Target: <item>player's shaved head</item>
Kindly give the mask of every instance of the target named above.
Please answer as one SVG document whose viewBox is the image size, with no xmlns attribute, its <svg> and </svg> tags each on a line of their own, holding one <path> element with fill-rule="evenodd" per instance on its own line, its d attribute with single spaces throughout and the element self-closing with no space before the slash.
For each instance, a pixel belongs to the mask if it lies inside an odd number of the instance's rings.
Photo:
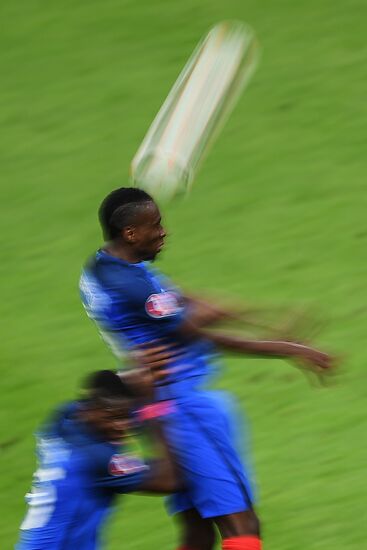
<svg viewBox="0 0 367 550">
<path fill-rule="evenodd" d="M 154 202 L 151 196 L 141 189 L 128 187 L 122 187 L 111 192 L 103 201 L 99 209 L 99 220 L 106 240 L 113 240 L 120 234 L 122 229 L 128 225 L 133 224 L 147 203 Z"/>
</svg>

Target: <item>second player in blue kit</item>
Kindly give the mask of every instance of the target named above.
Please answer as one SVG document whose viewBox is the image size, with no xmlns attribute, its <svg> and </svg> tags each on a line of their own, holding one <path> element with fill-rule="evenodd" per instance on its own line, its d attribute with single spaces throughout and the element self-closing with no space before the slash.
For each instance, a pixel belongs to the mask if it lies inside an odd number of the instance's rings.
<svg viewBox="0 0 367 550">
<path fill-rule="evenodd" d="M 38 467 L 34 474 L 32 490 L 26 495 L 28 510 L 20 529 L 20 536 L 17 550 L 96 550 L 101 547 L 103 527 L 114 506 L 117 495 L 134 492 L 168 493 L 180 486 L 176 476 L 171 454 L 165 442 L 158 424 L 150 423 L 149 435 L 160 451 L 154 461 L 143 461 L 139 456 L 135 456 L 129 444 L 129 435 L 133 426 L 141 425 L 140 416 L 144 422 L 149 415 L 152 419 L 152 405 L 138 408 L 137 404 L 150 386 L 146 379 L 151 378 L 148 370 L 134 371 L 135 384 L 122 381 L 118 375 L 110 371 L 98 371 L 90 376 L 83 392 L 83 398 L 63 405 L 56 410 L 37 434 Z"/>
<path fill-rule="evenodd" d="M 80 283 L 81 296 L 88 315 L 96 322 L 103 337 L 118 357 L 134 353 L 146 344 L 159 341 L 170 349 L 171 359 L 169 368 L 159 379 L 156 386 L 156 400 L 170 402 L 171 414 L 166 417 L 164 430 L 182 473 L 185 490 L 175 495 L 170 503 L 172 511 L 179 514 L 183 524 L 181 550 L 212 550 L 215 539 L 214 524 L 219 528 L 223 550 L 259 550 L 261 546 L 259 522 L 255 512 L 251 478 L 238 449 L 236 420 L 232 412 L 233 402 L 224 394 L 206 389 L 207 379 L 216 368 L 218 361 L 218 346 L 243 354 L 297 359 L 305 362 L 316 370 L 328 369 L 331 365 L 330 356 L 313 348 L 289 341 L 263 341 L 249 340 L 205 328 L 232 314 L 215 305 L 185 295 L 150 265 L 164 245 L 165 234 L 159 209 L 151 197 L 141 189 L 121 188 L 110 193 L 102 203 L 99 213 L 106 243 L 85 266 Z"/>
</svg>

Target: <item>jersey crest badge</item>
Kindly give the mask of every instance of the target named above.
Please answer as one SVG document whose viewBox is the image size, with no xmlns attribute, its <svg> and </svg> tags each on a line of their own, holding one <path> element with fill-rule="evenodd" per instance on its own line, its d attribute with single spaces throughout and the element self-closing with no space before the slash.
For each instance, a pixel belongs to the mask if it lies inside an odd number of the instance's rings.
<svg viewBox="0 0 367 550">
<path fill-rule="evenodd" d="M 134 456 L 128 455 L 118 454 L 114 454 L 111 458 L 108 466 L 108 470 L 111 475 L 116 476 L 126 475 L 135 473 L 143 471 L 150 468 L 145 464 L 138 458 Z"/>
<path fill-rule="evenodd" d="M 166 292 L 159 293 L 150 295 L 146 301 L 145 306 L 146 311 L 149 316 L 155 318 L 162 318 L 171 316 L 176 314 L 180 312 L 182 308 L 179 303 L 178 296 L 173 292 L 166 291 Z"/>
</svg>

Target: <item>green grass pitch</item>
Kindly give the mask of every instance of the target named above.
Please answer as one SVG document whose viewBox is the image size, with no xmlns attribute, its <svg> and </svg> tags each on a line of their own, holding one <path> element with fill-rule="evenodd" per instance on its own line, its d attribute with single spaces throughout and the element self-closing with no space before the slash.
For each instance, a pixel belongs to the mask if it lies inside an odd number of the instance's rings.
<svg viewBox="0 0 367 550">
<path fill-rule="evenodd" d="M 1 260 L 0 273 L 2 288 L 0 458 L 0 548 L 12 548 L 24 510 L 23 494 L 28 490 L 35 465 L 33 431 L 54 404 L 73 396 L 81 376 L 90 370 L 115 364 L 80 307 L 77 285 L 82 262 L 101 242 L 95 211 L 102 197 L 111 189 L 126 183 L 129 163 L 151 121 L 199 38 L 215 23 L 228 17 L 248 21 L 256 30 L 263 48 L 261 66 L 203 167 L 189 198 L 164 209 L 170 236 L 159 266 L 186 288 L 229 293 L 254 304 L 310 304 L 330 321 L 317 342 L 344 355 L 343 370 L 334 388 L 315 390 L 289 365 L 279 362 L 227 358 L 220 386 L 235 392 L 250 421 L 266 550 L 361 550 L 366 542 L 366 421 L 367 239 L 366 140 L 367 52 L 365 27 L 367 4 L 361 0 L 226 0 L 147 1 L 98 0 L 3 0 L 0 7 L 0 58 Z M 175 548 L 175 532 L 160 499 L 130 497 L 122 500 L 107 529 L 107 549 Z"/>
</svg>

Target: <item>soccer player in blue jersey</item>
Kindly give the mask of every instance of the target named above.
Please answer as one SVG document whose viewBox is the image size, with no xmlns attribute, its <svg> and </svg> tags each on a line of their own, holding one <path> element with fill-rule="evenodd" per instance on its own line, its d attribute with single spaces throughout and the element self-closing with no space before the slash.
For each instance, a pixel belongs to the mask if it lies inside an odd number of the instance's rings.
<svg viewBox="0 0 367 550">
<path fill-rule="evenodd" d="M 261 550 L 259 521 L 254 509 L 254 498 L 249 474 L 238 452 L 235 437 L 236 427 L 229 409 L 228 400 L 219 393 L 205 389 L 205 382 L 213 367 L 219 347 L 243 354 L 292 359 L 318 371 L 329 370 L 332 362 L 328 355 L 308 346 L 289 341 L 251 341 L 207 328 L 231 314 L 215 305 L 184 295 L 150 264 L 163 247 L 166 234 L 162 224 L 160 211 L 152 198 L 142 190 L 134 188 L 120 188 L 109 194 L 100 207 L 99 216 L 106 243 L 84 267 L 80 283 L 81 296 L 88 315 L 96 322 L 103 337 L 118 355 L 135 350 L 152 341 L 160 341 L 170 348 L 173 355 L 168 372 L 156 382 L 155 395 L 157 402 L 174 401 L 175 411 L 164 420 L 164 431 L 180 468 L 186 488 L 172 497 L 171 510 L 180 517 L 183 528 L 180 550 L 211 550 L 214 544 L 216 524 L 221 536 L 223 550 Z"/>
<path fill-rule="evenodd" d="M 149 385 L 146 380 L 148 373 L 148 369 L 144 374 L 134 374 L 134 382 L 123 382 L 119 376 L 111 371 L 99 371 L 90 376 L 83 399 L 67 404 L 57 410 L 38 434 L 38 453 L 39 465 L 34 477 L 32 491 L 26 496 L 29 508 L 21 527 L 20 538 L 16 550 L 97 550 L 100 546 L 100 532 L 114 502 L 116 495 L 138 491 L 157 493 L 169 493 L 178 487 L 173 461 L 158 424 L 150 423 L 150 431 L 154 442 L 159 444 L 161 456 L 151 463 L 145 462 L 130 453 L 126 442 L 133 419 L 132 414 L 136 393 L 144 394 Z M 152 415 L 152 404 L 138 410 L 147 418 L 157 417 L 157 405 Z"/>
</svg>

